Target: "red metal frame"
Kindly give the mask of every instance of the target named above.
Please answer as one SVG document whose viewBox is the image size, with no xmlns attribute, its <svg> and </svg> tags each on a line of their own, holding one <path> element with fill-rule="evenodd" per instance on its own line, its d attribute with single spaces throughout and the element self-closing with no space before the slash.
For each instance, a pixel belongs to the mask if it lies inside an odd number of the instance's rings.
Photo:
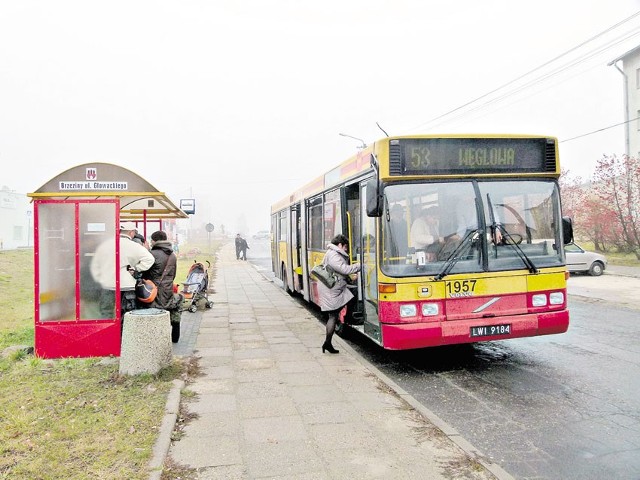
<svg viewBox="0 0 640 480">
<path fill-rule="evenodd" d="M 44 358 L 120 356 L 121 322 L 119 263 L 120 252 L 117 227 L 115 231 L 115 263 L 114 268 L 116 273 L 115 308 L 115 318 L 105 319 L 80 319 L 81 314 L 80 241 L 80 204 L 114 203 L 114 226 L 119 224 L 120 203 L 118 199 L 74 200 L 36 200 L 34 202 L 34 293 L 35 351 L 37 356 Z M 74 212 L 75 284 L 75 318 L 56 321 L 40 321 L 40 263 L 39 206 L 46 203 L 53 204 L 75 204 Z"/>
</svg>

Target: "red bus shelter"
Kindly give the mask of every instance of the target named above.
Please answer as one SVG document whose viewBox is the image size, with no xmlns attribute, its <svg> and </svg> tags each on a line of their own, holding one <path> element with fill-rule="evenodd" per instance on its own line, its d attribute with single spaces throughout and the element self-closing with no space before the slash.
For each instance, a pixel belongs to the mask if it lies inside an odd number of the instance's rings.
<svg viewBox="0 0 640 480">
<path fill-rule="evenodd" d="M 147 237 L 147 231 L 175 229 L 176 219 L 188 218 L 187 214 L 176 206 L 164 193 L 159 191 L 140 176 L 125 168 L 109 163 L 87 163 L 67 170 L 50 180 L 33 193 L 28 194 L 34 202 L 34 262 L 35 354 L 43 358 L 119 356 L 121 323 L 119 285 L 119 222 L 132 221 L 137 223 L 139 231 Z M 101 287 L 91 278 L 90 265 L 98 245 L 109 240 L 113 242 L 115 250 L 113 267 L 116 275 L 115 318 L 101 318 L 99 303 Z"/>
</svg>

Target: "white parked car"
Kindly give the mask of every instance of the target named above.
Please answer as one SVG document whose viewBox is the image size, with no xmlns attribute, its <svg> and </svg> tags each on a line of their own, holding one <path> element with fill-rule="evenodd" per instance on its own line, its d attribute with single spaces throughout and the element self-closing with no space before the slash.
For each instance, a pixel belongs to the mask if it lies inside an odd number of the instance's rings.
<svg viewBox="0 0 640 480">
<path fill-rule="evenodd" d="M 266 230 L 262 230 L 257 232 L 253 236 L 254 239 L 269 239 L 270 237 L 270 232 Z"/>
<path fill-rule="evenodd" d="M 607 260 L 605 256 L 601 254 L 585 250 L 575 243 L 565 245 L 566 260 L 568 271 L 572 273 L 587 273 L 593 276 L 598 276 L 602 275 L 607 265 Z"/>
</svg>

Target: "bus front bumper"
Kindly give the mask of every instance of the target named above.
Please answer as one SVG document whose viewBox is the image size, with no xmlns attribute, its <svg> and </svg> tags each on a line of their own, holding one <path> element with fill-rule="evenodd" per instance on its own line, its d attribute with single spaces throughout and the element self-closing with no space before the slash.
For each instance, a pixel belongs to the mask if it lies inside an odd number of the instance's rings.
<svg viewBox="0 0 640 480">
<path fill-rule="evenodd" d="M 497 340 L 563 333 L 567 331 L 569 324 L 569 311 L 565 309 L 559 311 L 531 314 L 462 320 L 436 322 L 432 323 L 388 324 L 380 324 L 384 349 L 400 350 Z M 472 336 L 472 330 L 477 334 L 478 331 L 495 332 L 487 335 Z M 500 334 L 508 324 L 510 333 Z M 482 331 L 481 327 L 489 327 Z"/>
</svg>

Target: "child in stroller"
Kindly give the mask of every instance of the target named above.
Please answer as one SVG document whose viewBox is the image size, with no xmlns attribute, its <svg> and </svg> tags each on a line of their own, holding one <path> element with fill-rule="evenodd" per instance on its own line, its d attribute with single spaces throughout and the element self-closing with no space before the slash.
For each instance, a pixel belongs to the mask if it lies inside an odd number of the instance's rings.
<svg viewBox="0 0 640 480">
<path fill-rule="evenodd" d="M 208 298 L 208 272 L 202 263 L 194 260 L 194 264 L 190 268 L 187 277 L 186 282 L 183 283 L 183 289 L 181 293 L 184 297 L 185 304 L 189 306 L 183 309 L 195 313 L 198 308 L 198 301 L 204 298 L 206 308 L 210 308 L 214 305 Z M 206 262 L 209 268 L 212 266 L 208 260 Z"/>
</svg>

